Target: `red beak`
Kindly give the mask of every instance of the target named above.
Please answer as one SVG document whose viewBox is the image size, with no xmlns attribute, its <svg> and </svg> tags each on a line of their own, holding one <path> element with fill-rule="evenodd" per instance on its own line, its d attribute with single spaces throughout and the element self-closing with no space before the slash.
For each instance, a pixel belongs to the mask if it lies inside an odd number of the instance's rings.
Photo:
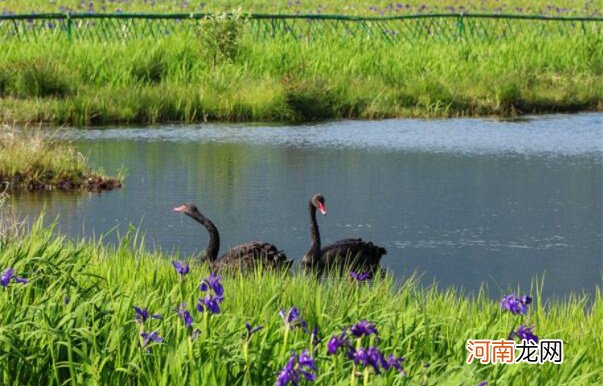
<svg viewBox="0 0 603 386">
<path fill-rule="evenodd" d="M 186 206 L 184 205 L 177 207 L 173 209 L 174 211 L 179 212 L 184 212 L 186 210 Z"/>
<path fill-rule="evenodd" d="M 327 215 L 327 210 L 324 204 L 323 204 L 319 202 L 318 201 L 319 210 L 323 215 Z"/>
</svg>

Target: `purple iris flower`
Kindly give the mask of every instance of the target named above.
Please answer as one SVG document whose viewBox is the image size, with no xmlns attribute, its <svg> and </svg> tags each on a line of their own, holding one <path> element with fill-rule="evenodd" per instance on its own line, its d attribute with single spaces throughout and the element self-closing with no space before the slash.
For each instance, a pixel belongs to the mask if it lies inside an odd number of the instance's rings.
<svg viewBox="0 0 603 386">
<path fill-rule="evenodd" d="M 186 308 L 186 303 L 181 303 L 178 308 L 177 313 L 180 318 L 184 323 L 187 328 L 192 326 L 193 321 L 192 317 L 190 313 Z"/>
<path fill-rule="evenodd" d="M 368 364 L 374 369 L 376 374 L 380 374 L 380 367 L 387 371 L 390 367 L 389 363 L 385 359 L 381 352 L 380 352 L 378 348 L 374 347 L 370 347 L 367 351 L 366 360 Z"/>
<path fill-rule="evenodd" d="M 488 385 L 488 381 L 481 381 L 481 382 L 476 385 L 478 386 L 486 386 Z"/>
<path fill-rule="evenodd" d="M 304 332 L 307 332 L 307 325 L 306 321 L 301 318 L 299 311 L 296 307 L 291 307 L 289 311 L 285 314 L 284 310 L 280 310 L 279 313 L 285 324 L 287 326 L 291 329 L 298 327 L 302 328 Z"/>
<path fill-rule="evenodd" d="M 201 281 L 199 289 L 204 292 L 208 291 L 210 288 L 217 296 L 222 297 L 224 290 L 222 285 L 220 282 L 222 276 L 218 276 L 213 272 L 209 277 L 205 278 Z"/>
<path fill-rule="evenodd" d="M 350 329 L 351 334 L 359 338 L 363 336 L 368 336 L 372 334 L 378 335 L 378 331 L 376 327 L 373 323 L 372 323 L 365 320 L 360 322 L 353 325 Z"/>
<path fill-rule="evenodd" d="M 143 332 L 142 331 L 141 336 L 143 339 L 143 347 L 147 347 L 150 344 L 154 342 L 159 343 L 163 342 L 163 338 L 159 336 L 158 331 L 153 331 L 155 332 L 147 333 Z"/>
<path fill-rule="evenodd" d="M 3 287 L 7 287 L 12 279 L 15 283 L 28 283 L 28 280 L 24 278 L 17 277 L 13 268 L 8 268 L 2 272 L 0 280 L 0 285 Z"/>
<path fill-rule="evenodd" d="M 223 300 L 223 296 L 214 296 L 209 294 L 204 298 L 198 300 L 197 305 L 197 311 L 202 312 L 206 310 L 213 314 L 217 314 L 221 313 L 220 304 Z"/>
<path fill-rule="evenodd" d="M 247 331 L 247 336 L 250 337 L 255 333 L 264 328 L 262 327 L 264 326 L 260 325 L 254 327 L 249 323 L 247 322 L 245 322 L 245 327 Z"/>
<path fill-rule="evenodd" d="M 509 339 L 512 339 L 513 337 L 517 337 L 521 340 L 524 340 L 538 342 L 539 340 L 538 336 L 535 335 L 532 331 L 534 327 L 527 327 L 523 325 L 520 325 L 517 330 L 511 333 Z"/>
<path fill-rule="evenodd" d="M 151 315 L 147 309 L 138 307 L 137 306 L 133 306 L 133 307 L 135 311 L 135 321 L 140 324 L 143 324 L 148 318 L 161 319 L 161 315 L 157 314 L 155 314 Z"/>
<path fill-rule="evenodd" d="M 405 358 L 396 358 L 391 355 L 387 361 L 378 348 L 373 346 L 367 349 L 362 347 L 355 349 L 351 348 L 347 355 L 357 365 L 361 365 L 365 367 L 369 366 L 373 368 L 376 374 L 380 374 L 382 370 L 387 371 L 392 368 L 399 369 L 402 374 L 404 370 L 401 368 L 401 363 Z"/>
<path fill-rule="evenodd" d="M 172 264 L 173 266 L 176 270 L 178 274 L 182 277 L 189 273 L 190 271 L 190 267 L 188 263 L 184 263 L 180 261 L 173 261 Z"/>
<path fill-rule="evenodd" d="M 357 273 L 352 271 L 351 273 L 350 271 L 350 276 L 355 280 L 360 283 L 362 283 L 365 281 L 370 278 L 370 272 Z"/>
<path fill-rule="evenodd" d="M 318 370 L 314 359 L 309 355 L 308 350 L 304 350 L 298 357 L 295 352 L 292 352 L 290 357 L 286 364 L 278 375 L 276 385 L 279 386 L 284 386 L 289 384 L 298 385 L 302 377 L 309 381 L 315 381 L 316 377 L 315 372 Z"/>
<path fill-rule="evenodd" d="M 351 348 L 349 352 L 348 353 L 348 357 L 353 360 L 356 365 L 357 365 L 361 364 L 365 366 L 368 365 L 367 353 L 365 348 L 361 347 L 357 349 Z"/>
<path fill-rule="evenodd" d="M 405 361 L 405 357 L 396 357 L 392 354 L 390 354 L 387 360 L 387 362 L 391 369 L 395 369 L 397 371 L 402 375 L 406 375 L 406 373 L 401 363 Z"/>
<path fill-rule="evenodd" d="M 350 347 L 346 334 L 346 330 L 345 330 L 340 334 L 342 335 L 335 335 L 331 338 L 327 344 L 327 348 L 328 354 L 333 355 L 335 355 L 341 347 Z"/>
<path fill-rule="evenodd" d="M 532 301 L 532 297 L 525 295 L 522 297 L 518 297 L 513 293 L 505 296 L 501 301 L 501 307 L 505 310 L 509 311 L 515 315 L 519 314 L 524 315 L 527 311 L 528 306 Z"/>
<path fill-rule="evenodd" d="M 286 364 L 278 375 L 276 385 L 279 386 L 285 386 L 289 383 L 292 383 L 294 385 L 298 385 L 299 381 L 299 374 L 295 369 L 296 361 L 296 357 L 294 351 Z"/>
</svg>

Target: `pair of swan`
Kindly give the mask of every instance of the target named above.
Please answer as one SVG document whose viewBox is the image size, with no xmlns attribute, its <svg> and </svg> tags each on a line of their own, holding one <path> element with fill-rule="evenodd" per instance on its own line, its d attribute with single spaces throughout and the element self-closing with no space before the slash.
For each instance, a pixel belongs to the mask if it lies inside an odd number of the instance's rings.
<svg viewBox="0 0 603 386">
<path fill-rule="evenodd" d="M 309 201 L 309 212 L 311 223 L 311 235 L 312 241 L 309 249 L 302 259 L 302 265 L 305 269 L 314 270 L 320 273 L 328 270 L 339 269 L 363 270 L 373 272 L 379 268 L 379 261 L 386 252 L 384 248 L 377 246 L 370 242 L 366 242 L 361 239 L 343 239 L 322 248 L 316 214 L 317 210 L 326 216 L 325 198 L 320 194 L 315 194 Z M 220 239 L 218 230 L 213 222 L 206 217 L 193 204 L 186 204 L 173 209 L 176 211 L 187 215 L 205 227 L 209 234 L 209 242 L 202 259 L 209 262 L 213 271 L 221 271 L 233 269 L 248 271 L 253 269 L 258 265 L 268 268 L 288 269 L 292 264 L 291 260 L 273 244 L 260 241 L 253 241 L 236 246 L 218 258 Z"/>
</svg>

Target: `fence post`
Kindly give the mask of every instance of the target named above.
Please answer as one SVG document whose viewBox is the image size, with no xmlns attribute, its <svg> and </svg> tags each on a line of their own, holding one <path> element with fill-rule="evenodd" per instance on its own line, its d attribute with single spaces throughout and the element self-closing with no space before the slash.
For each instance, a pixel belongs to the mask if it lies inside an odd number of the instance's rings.
<svg viewBox="0 0 603 386">
<path fill-rule="evenodd" d="M 457 23 L 459 38 L 463 38 L 462 37 L 464 33 L 464 14 L 460 12 L 459 17 Z"/>
<path fill-rule="evenodd" d="M 67 22 L 66 30 L 67 40 L 70 41 L 72 40 L 72 30 L 73 22 L 71 18 L 69 13 L 66 13 L 66 24 Z"/>
</svg>

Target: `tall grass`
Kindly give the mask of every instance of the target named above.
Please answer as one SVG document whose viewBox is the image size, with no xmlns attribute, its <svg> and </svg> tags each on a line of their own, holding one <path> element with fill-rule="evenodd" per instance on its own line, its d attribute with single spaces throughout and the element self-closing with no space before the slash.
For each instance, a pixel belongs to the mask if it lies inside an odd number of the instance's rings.
<svg viewBox="0 0 603 386">
<path fill-rule="evenodd" d="M 250 34 L 241 34 L 236 56 L 216 59 L 199 38 L 187 35 L 180 35 L 154 40 L 119 42 L 66 41 L 53 39 L 28 42 L 9 41 L 2 44 L 3 54 L 0 58 L 0 94 L 0 121 L 41 121 L 65 124 L 150 123 L 170 121 L 239 120 L 298 120 L 330 118 L 379 118 L 405 116 L 441 116 L 514 114 L 603 109 L 603 46 L 599 35 L 556 36 L 546 39 L 534 34 L 527 33 L 516 38 L 489 43 L 455 41 L 447 44 L 429 40 L 392 45 L 377 41 L 349 40 L 318 36 L 309 41 L 282 39 L 256 41 Z"/>
<path fill-rule="evenodd" d="M 0 291 L 2 310 L 0 317 L 0 375 L 2 384 L 105 384 L 272 385 L 291 351 L 310 347 L 310 335 L 299 329 L 288 332 L 288 339 L 278 310 L 297 306 L 310 328 L 317 325 L 322 339 L 314 354 L 318 365 L 317 385 L 346 385 L 350 383 L 351 365 L 343 356 L 333 357 L 326 354 L 326 340 L 359 320 L 370 320 L 379 327 L 380 345 L 383 352 L 406 356 L 407 378 L 394 373 L 371 377 L 370 385 L 471 385 L 487 379 L 493 385 L 514 384 L 594 385 L 603 383 L 603 338 L 600 333 L 603 316 L 603 297 L 599 288 L 591 299 L 581 295 L 545 302 L 539 298 L 539 286 L 531 289 L 535 302 L 528 313 L 529 322 L 541 338 L 559 338 L 565 341 L 565 362 L 561 365 L 497 365 L 465 364 L 467 338 L 506 338 L 517 317 L 501 311 L 500 306 L 482 291 L 472 296 L 451 289 L 423 288 L 413 278 L 397 286 L 389 276 L 368 285 L 360 285 L 344 280 L 317 280 L 298 274 L 258 273 L 254 275 L 222 278 L 225 289 L 221 314 L 208 317 L 193 310 L 195 302 L 202 295 L 198 288 L 199 280 L 207 274 L 206 267 L 194 264 L 189 275 L 180 280 L 170 263 L 180 257 L 146 252 L 141 238 L 133 231 L 127 234 L 117 247 L 102 246 L 101 241 L 69 241 L 38 222 L 29 234 L 0 244 L 0 267 L 14 267 L 18 275 L 29 278 L 29 284 L 12 283 Z M 135 323 L 133 306 L 144 307 L 163 316 L 161 320 L 150 319 L 141 327 Z M 140 330 L 159 332 L 165 342 L 151 345 L 148 352 L 140 347 Z M 193 312 L 194 324 L 189 330 L 181 323 L 175 310 L 183 300 Z M 250 338 L 246 354 L 244 348 L 244 322 L 265 327 Z"/>
<path fill-rule="evenodd" d="M 0 189 L 4 190 L 11 189 L 26 188 L 30 190 L 49 189 L 59 188 L 69 190 L 101 184 L 119 185 L 123 176 L 114 179 L 103 176 L 101 172 L 93 170 L 86 159 L 73 145 L 34 128 L 29 128 L 24 130 L 9 126 L 0 126 Z"/>
</svg>

